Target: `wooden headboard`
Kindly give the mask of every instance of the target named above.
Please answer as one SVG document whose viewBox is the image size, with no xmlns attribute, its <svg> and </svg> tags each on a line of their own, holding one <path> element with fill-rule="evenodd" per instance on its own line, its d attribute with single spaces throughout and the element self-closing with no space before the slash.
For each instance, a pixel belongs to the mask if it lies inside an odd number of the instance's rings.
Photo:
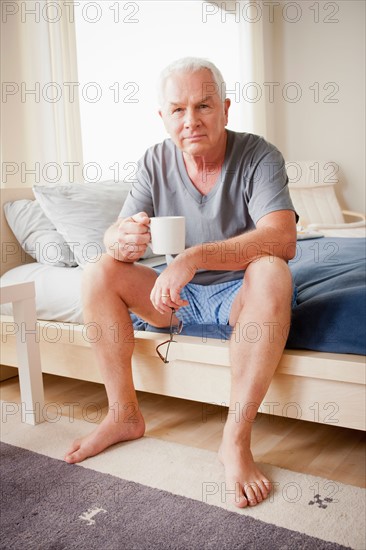
<svg viewBox="0 0 366 550">
<path fill-rule="evenodd" d="M 2 275 L 12 268 L 28 263 L 36 261 L 23 251 L 19 243 L 10 228 L 6 220 L 4 213 L 3 206 L 5 203 L 21 199 L 34 199 L 32 188 L 20 188 L 6 189 L 2 188 L 0 192 L 1 204 L 1 235 L 1 252 L 0 275 Z"/>
</svg>

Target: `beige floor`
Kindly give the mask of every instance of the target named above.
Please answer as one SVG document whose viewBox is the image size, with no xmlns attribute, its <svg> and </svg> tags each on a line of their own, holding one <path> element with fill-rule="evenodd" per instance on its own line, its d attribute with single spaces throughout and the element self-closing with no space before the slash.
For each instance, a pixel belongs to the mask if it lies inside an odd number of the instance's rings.
<svg viewBox="0 0 366 550">
<path fill-rule="evenodd" d="M 253 429 L 252 448 L 256 461 L 268 463 L 291 470 L 320 476 L 337 481 L 362 487 L 366 487 L 365 476 L 366 440 L 364 432 L 268 415 L 258 415 Z M 147 434 L 152 437 L 209 450 L 216 451 L 219 446 L 227 409 L 195 402 L 139 392 L 140 405 L 147 424 Z M 102 419 L 106 412 L 107 404 L 105 391 L 102 385 L 44 374 L 45 400 L 49 404 L 47 411 L 50 416 L 60 414 L 88 420 L 92 430 L 94 421 Z M 19 403 L 20 399 L 18 377 L 0 382 L 1 400 Z M 66 449 L 69 442 L 65 442 Z"/>
</svg>

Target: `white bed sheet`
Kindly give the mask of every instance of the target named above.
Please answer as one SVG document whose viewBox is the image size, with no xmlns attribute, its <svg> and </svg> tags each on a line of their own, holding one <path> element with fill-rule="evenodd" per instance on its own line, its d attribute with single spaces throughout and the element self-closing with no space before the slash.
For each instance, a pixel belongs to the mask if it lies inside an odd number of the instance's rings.
<svg viewBox="0 0 366 550">
<path fill-rule="evenodd" d="M 42 320 L 70 322 L 75 323 L 83 323 L 82 305 L 81 296 L 82 267 L 58 267 L 34 262 L 17 267 L 7 272 L 1 277 L 0 282 L 1 286 L 22 282 L 35 281 L 36 303 L 37 318 Z M 155 257 L 140 261 L 144 265 L 152 266 L 151 267 L 165 263 L 165 257 Z M 2 315 L 13 315 L 12 308 L 12 304 L 3 304 L 0 311 Z"/>
<path fill-rule="evenodd" d="M 83 269 L 79 266 L 74 268 L 66 267 L 57 267 L 36 262 L 17 267 L 5 273 L 1 278 L 1 286 L 5 285 L 31 281 L 35 281 L 37 318 L 39 319 L 79 323 L 83 323 L 81 297 L 81 282 Z M 1 309 L 1 315 L 12 315 L 12 304 L 2 304 Z"/>
</svg>

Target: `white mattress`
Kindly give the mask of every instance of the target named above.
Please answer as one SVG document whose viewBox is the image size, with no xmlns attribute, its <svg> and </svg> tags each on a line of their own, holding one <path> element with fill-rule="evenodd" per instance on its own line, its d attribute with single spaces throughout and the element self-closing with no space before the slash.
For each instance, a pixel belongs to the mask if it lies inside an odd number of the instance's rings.
<svg viewBox="0 0 366 550">
<path fill-rule="evenodd" d="M 0 280 L 1 286 L 13 284 L 20 282 L 35 281 L 36 301 L 37 318 L 43 320 L 47 320 L 79 323 L 83 323 L 81 295 L 82 267 L 57 267 L 35 262 L 17 267 L 5 273 Z M 165 257 L 154 257 L 149 259 L 140 261 L 142 264 L 151 266 L 160 265 L 165 262 Z M 2 315 L 8 315 L 12 316 L 12 304 L 3 304 L 0 311 Z"/>
<path fill-rule="evenodd" d="M 81 297 L 81 291 L 82 267 L 59 267 L 38 263 L 32 263 L 17 267 L 4 274 L 1 278 L 1 285 L 13 284 L 19 282 L 23 282 L 34 281 L 36 292 L 36 307 L 38 319 L 79 323 L 83 323 Z M 1 314 L 6 315 L 12 315 L 12 304 L 3 304 L 1 307 Z"/>
</svg>

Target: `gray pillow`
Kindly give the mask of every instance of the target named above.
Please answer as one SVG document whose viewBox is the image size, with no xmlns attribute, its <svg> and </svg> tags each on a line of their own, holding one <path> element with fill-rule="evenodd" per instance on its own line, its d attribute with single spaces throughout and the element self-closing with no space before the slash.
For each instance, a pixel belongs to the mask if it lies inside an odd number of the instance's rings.
<svg viewBox="0 0 366 550">
<path fill-rule="evenodd" d="M 48 264 L 59 267 L 72 267 L 77 265 L 73 254 L 62 235 L 58 233 L 55 226 L 45 214 L 37 201 L 24 199 L 4 204 L 4 212 L 8 223 L 15 236 L 24 250 L 39 263 Z"/>
<path fill-rule="evenodd" d="M 123 204 L 126 199 L 131 186 L 123 182 L 105 181 L 106 182 L 45 186 L 34 186 L 33 191 L 44 212 L 52 221 L 71 248 L 79 265 L 83 265 L 89 262 L 96 262 L 105 251 L 103 240 L 106 229 L 117 219 Z"/>
</svg>

